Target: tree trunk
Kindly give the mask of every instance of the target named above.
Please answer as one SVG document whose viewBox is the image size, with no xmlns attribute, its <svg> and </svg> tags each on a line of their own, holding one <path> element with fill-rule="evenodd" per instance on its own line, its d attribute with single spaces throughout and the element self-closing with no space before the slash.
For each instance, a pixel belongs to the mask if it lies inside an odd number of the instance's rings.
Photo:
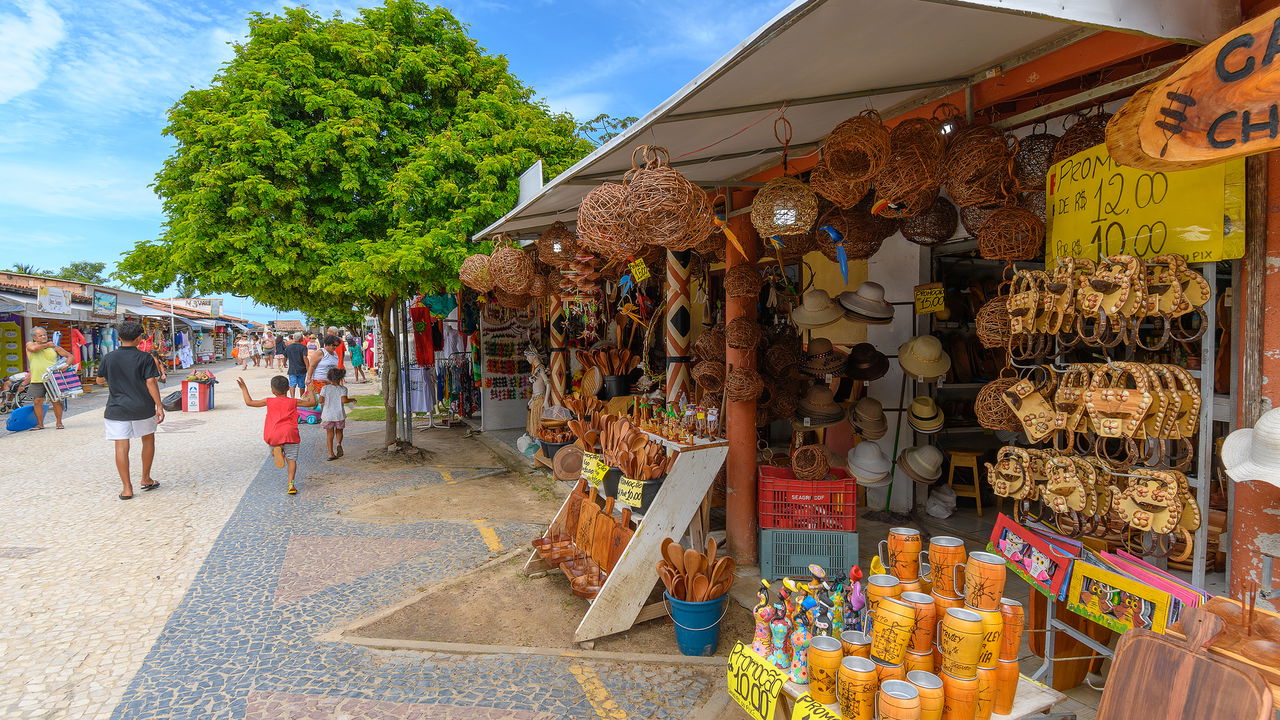
<svg viewBox="0 0 1280 720">
<path fill-rule="evenodd" d="M 385 413 L 384 448 L 391 448 L 397 446 L 399 442 L 397 427 L 398 414 L 397 412 L 399 385 L 399 347 L 396 335 L 396 329 L 391 327 L 391 306 L 397 300 L 393 297 L 376 299 L 373 304 L 374 311 L 378 317 L 382 348 L 382 390 Z"/>
</svg>

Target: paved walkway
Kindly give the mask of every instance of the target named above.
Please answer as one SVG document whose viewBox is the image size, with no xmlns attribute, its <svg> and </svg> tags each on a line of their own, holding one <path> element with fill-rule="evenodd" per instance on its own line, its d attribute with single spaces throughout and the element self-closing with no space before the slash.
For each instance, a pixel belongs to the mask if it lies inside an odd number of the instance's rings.
<svg viewBox="0 0 1280 720">
<path fill-rule="evenodd" d="M 471 519 L 400 523 L 353 521 L 334 515 L 354 499 L 450 479 L 457 482 L 498 471 L 489 467 L 360 468 L 353 456 L 325 463 L 320 428 L 304 428 L 299 495 L 286 496 L 282 471 L 272 466 L 261 442 L 262 410 L 243 407 L 232 383 L 238 371 L 226 371 L 215 413 L 170 415 L 159 438 L 156 470 L 162 488 L 120 503 L 108 445 L 101 438 L 100 410 L 82 413 L 67 429 L 4 437 L 0 447 L 16 470 L 0 477 L 0 490 L 8 502 L 0 512 L 0 598 L 0 718 L 236 719 L 379 720 L 394 718 L 688 717 L 696 711 L 723 674 L 679 665 L 640 665 L 538 656 L 472 656 L 377 650 L 321 638 L 354 620 L 486 560 L 493 554 Z M 539 532 L 537 525 L 509 523 L 491 526 L 503 546 L 522 545 Z M 260 395 L 271 372 L 251 368 L 245 375 Z M 504 608 L 494 607 L 494 643 L 501 643 Z M 380 427 L 365 423 L 351 432 L 380 433 Z M 456 602 L 484 602 L 460 592 Z"/>
</svg>

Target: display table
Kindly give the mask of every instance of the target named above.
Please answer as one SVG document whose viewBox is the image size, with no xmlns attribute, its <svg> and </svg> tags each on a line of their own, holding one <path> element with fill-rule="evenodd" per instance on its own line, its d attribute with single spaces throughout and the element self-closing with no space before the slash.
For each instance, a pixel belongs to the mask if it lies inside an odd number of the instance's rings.
<svg viewBox="0 0 1280 720">
<path fill-rule="evenodd" d="M 1024 675 L 1020 675 L 1012 713 L 1006 714 L 992 714 L 993 720 L 1018 720 L 1049 711 L 1052 707 L 1066 698 L 1064 694 L 1031 679 Z M 808 686 L 787 682 L 784 686 L 784 693 L 794 701 L 808 692 Z M 838 705 L 828 703 L 827 708 L 838 715 L 839 711 Z"/>
</svg>

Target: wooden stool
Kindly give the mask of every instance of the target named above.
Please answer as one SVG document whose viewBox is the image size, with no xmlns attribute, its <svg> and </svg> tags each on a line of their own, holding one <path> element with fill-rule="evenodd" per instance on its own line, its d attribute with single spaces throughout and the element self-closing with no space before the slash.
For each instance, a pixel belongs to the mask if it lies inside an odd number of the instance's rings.
<svg viewBox="0 0 1280 720">
<path fill-rule="evenodd" d="M 970 497 L 975 499 L 978 517 L 983 517 L 981 497 L 981 478 L 978 462 L 978 458 L 984 454 L 980 451 L 964 450 L 946 450 L 949 459 L 948 484 L 958 497 Z M 973 484 L 956 486 L 953 482 L 955 478 L 956 467 L 967 468 L 972 472 Z"/>
</svg>

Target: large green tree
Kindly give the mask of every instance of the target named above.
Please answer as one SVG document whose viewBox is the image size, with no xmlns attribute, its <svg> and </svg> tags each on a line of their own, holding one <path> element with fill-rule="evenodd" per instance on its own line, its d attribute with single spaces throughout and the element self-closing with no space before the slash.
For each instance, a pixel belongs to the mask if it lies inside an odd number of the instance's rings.
<svg viewBox="0 0 1280 720">
<path fill-rule="evenodd" d="M 165 131 L 177 144 L 155 181 L 167 218 L 161 238 L 140 242 L 119 264 L 119 277 L 136 286 L 156 293 L 184 275 L 202 292 L 231 292 L 271 306 L 320 316 L 367 307 L 382 319 L 384 343 L 393 347 L 388 309 L 408 294 L 456 287 L 456 268 L 472 248 L 467 239 L 515 204 L 518 174 L 539 158 L 549 174 L 559 172 L 591 149 L 569 115 L 551 113 L 510 71 L 505 57 L 486 54 L 449 11 L 412 0 L 389 0 L 352 18 L 323 18 L 301 7 L 250 17 L 248 37 L 207 88 L 188 91 L 170 111 Z M 388 407 L 387 444 L 395 442 L 396 358 L 389 352 L 383 389 Z"/>
</svg>

